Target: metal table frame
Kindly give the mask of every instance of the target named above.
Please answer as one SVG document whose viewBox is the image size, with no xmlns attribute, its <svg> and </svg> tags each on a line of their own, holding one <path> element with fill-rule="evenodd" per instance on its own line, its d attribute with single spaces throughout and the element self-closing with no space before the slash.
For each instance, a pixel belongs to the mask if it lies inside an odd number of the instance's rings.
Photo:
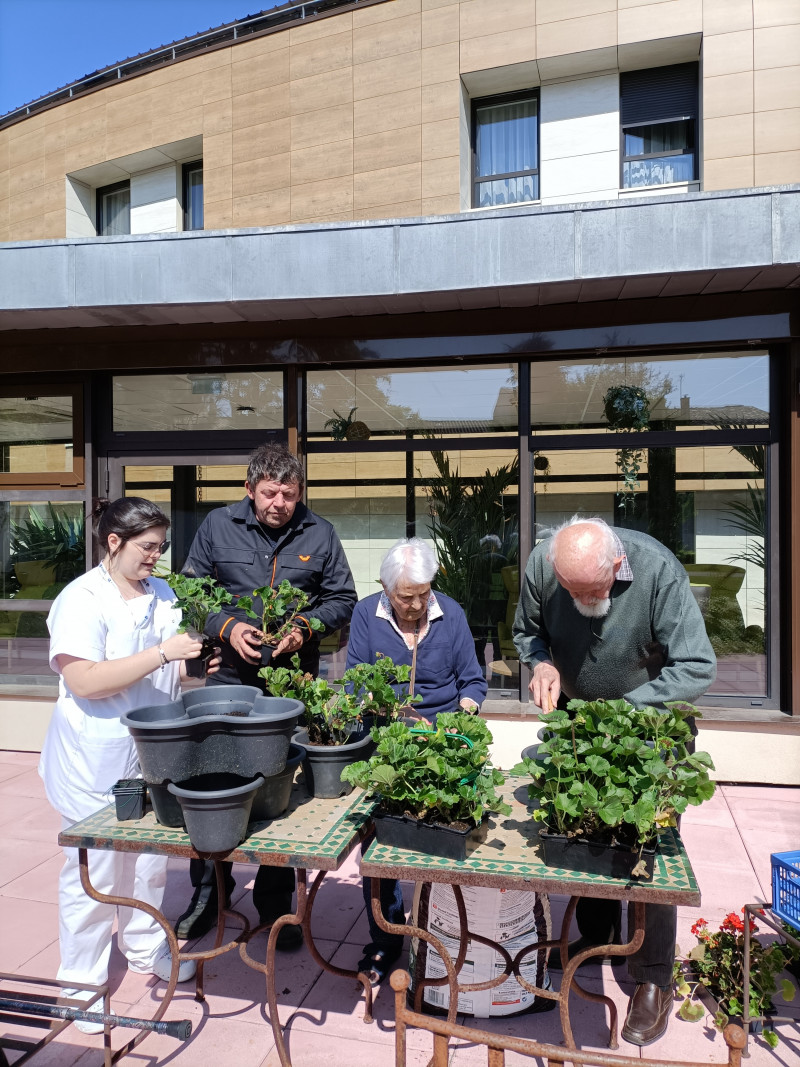
<svg viewBox="0 0 800 1067">
<path fill-rule="evenodd" d="M 651 883 L 642 883 L 548 867 L 541 861 L 537 826 L 530 818 L 526 784 L 519 778 L 508 778 L 502 796 L 513 807 L 511 816 L 493 816 L 487 840 L 464 861 L 455 861 L 382 845 L 374 841 L 361 859 L 361 874 L 370 877 L 373 915 L 381 928 L 394 934 L 408 934 L 426 941 L 439 953 L 447 971 L 446 977 L 421 980 L 415 991 L 415 1011 L 420 1012 L 424 986 L 450 985 L 447 1023 L 454 1026 L 459 992 L 474 992 L 498 986 L 513 973 L 520 985 L 531 993 L 558 1002 L 566 1048 L 576 1049 L 569 1013 L 569 994 L 572 990 L 585 999 L 606 1005 L 609 1012 L 609 1048 L 617 1049 L 617 1009 L 611 998 L 582 989 L 575 977 L 578 967 L 589 958 L 607 955 L 630 956 L 640 948 L 644 937 L 645 908 L 648 903 L 692 905 L 700 904 L 700 892 L 678 832 L 670 829 L 662 836 Z M 503 945 L 469 931 L 461 887 L 470 885 L 501 889 L 514 889 L 566 895 L 570 898 L 558 938 L 534 943 L 520 950 L 513 959 Z M 380 908 L 380 878 L 393 878 L 449 884 L 454 892 L 459 918 L 459 954 L 454 962 L 439 938 L 425 929 L 386 923 Z M 628 901 L 630 939 L 626 944 L 595 946 L 568 960 L 569 928 L 579 897 L 595 897 Z M 504 973 L 482 984 L 459 983 L 458 978 L 471 939 L 495 948 L 505 959 Z M 564 971 L 559 992 L 530 985 L 520 974 L 520 965 L 534 950 L 559 948 Z"/>
<path fill-rule="evenodd" d="M 184 831 L 160 826 L 150 812 L 141 821 L 118 822 L 112 805 L 60 832 L 59 845 L 78 848 L 81 883 L 90 898 L 108 904 L 139 909 L 151 915 L 163 928 L 172 956 L 172 967 L 167 989 L 152 1021 L 159 1021 L 166 1013 L 176 988 L 180 960 L 197 960 L 196 999 L 204 1000 L 203 973 L 205 961 L 237 948 L 244 963 L 265 975 L 271 1024 L 282 1067 L 292 1067 L 280 1025 L 275 984 L 275 955 L 278 932 L 286 924 L 301 925 L 312 958 L 324 971 L 362 983 L 365 995 L 364 1022 L 372 1022 L 372 990 L 366 975 L 334 966 L 318 953 L 311 932 L 312 907 L 326 873 L 338 870 L 348 855 L 368 835 L 374 803 L 359 792 L 337 800 L 310 799 L 302 786 L 295 784 L 288 811 L 281 818 L 258 824 L 251 836 L 229 855 L 215 859 L 219 906 L 217 931 L 214 946 L 204 951 L 181 952 L 172 927 L 161 912 L 138 900 L 99 893 L 91 884 L 88 863 L 89 849 L 98 849 L 177 856 L 190 859 L 198 856 Z M 297 871 L 297 900 L 295 912 L 281 916 L 269 927 L 263 924 L 252 929 L 244 914 L 224 907 L 222 860 L 258 865 L 291 866 Z M 270 928 L 265 963 L 254 959 L 247 951 L 248 942 L 256 933 Z M 113 1053 L 110 1063 L 115 1063 L 138 1046 L 150 1031 L 143 1031 Z M 231 918 L 243 925 L 237 937 L 224 942 L 224 920 Z M 308 870 L 317 870 L 312 886 L 308 887 Z"/>
</svg>

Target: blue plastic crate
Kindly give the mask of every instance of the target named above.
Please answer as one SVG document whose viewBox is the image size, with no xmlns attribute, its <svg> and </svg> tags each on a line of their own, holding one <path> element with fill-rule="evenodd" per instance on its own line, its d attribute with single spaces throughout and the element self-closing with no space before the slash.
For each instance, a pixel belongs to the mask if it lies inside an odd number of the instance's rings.
<svg viewBox="0 0 800 1067">
<path fill-rule="evenodd" d="M 772 913 L 783 921 L 800 930 L 800 851 L 771 854 L 772 874 Z"/>
</svg>

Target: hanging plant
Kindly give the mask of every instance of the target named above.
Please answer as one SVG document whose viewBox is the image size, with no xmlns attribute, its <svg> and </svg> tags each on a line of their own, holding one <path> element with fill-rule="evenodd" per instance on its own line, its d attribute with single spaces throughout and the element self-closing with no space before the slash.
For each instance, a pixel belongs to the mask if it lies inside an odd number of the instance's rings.
<svg viewBox="0 0 800 1067">
<path fill-rule="evenodd" d="M 350 411 L 348 416 L 343 416 L 334 409 L 334 416 L 326 421 L 324 425 L 326 429 L 330 428 L 333 440 L 344 440 L 357 441 L 369 439 L 371 432 L 367 424 L 362 421 L 353 419 L 358 407 L 353 407 Z"/>
<path fill-rule="evenodd" d="M 650 408 L 649 401 L 643 389 L 637 386 L 620 385 L 610 387 L 603 398 L 604 413 L 610 428 L 616 432 L 633 432 L 645 430 L 649 427 Z M 617 494 L 623 510 L 633 505 L 636 489 L 640 487 L 639 474 L 644 457 L 644 449 L 624 448 L 617 450 L 616 461 L 623 480 L 623 489 Z"/>
<path fill-rule="evenodd" d="M 541 483 L 542 491 L 546 493 L 548 478 L 550 471 L 550 463 L 549 458 L 541 453 L 537 453 L 534 458 L 533 463 L 534 469 L 541 478 Z"/>
</svg>

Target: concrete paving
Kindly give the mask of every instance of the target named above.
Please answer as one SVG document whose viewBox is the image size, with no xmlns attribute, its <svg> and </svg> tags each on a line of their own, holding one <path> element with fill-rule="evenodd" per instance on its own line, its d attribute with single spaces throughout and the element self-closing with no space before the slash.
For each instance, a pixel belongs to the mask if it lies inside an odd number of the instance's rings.
<svg viewBox="0 0 800 1067">
<path fill-rule="evenodd" d="M 0 752 L 0 971 L 54 977 L 58 968 L 57 881 L 62 859 L 56 842 L 59 819 L 45 800 L 34 753 Z M 682 832 L 704 899 L 699 909 L 679 909 L 678 943 L 686 948 L 695 942 L 688 929 L 701 914 L 713 926 L 746 903 L 771 899 L 770 852 L 800 849 L 800 788 L 720 785 L 714 799 L 684 816 Z M 364 1025 L 361 986 L 321 972 L 305 949 L 278 956 L 278 1007 L 294 1067 L 392 1067 L 394 1061 L 393 995 L 387 981 L 377 993 L 374 1024 Z M 278 1060 L 264 1002 L 263 979 L 231 952 L 206 966 L 206 1003 L 194 1001 L 193 984 L 178 989 L 168 1016 L 193 1020 L 193 1036 L 187 1044 L 153 1034 L 124 1062 L 134 1065 L 277 1067 Z M 336 875 L 328 875 L 315 907 L 314 931 L 321 954 L 342 966 L 353 968 L 368 937 L 355 854 Z M 621 1041 L 619 1051 L 624 1055 L 689 1060 L 710 1064 L 726 1062 L 725 1044 L 708 1017 L 692 1025 L 677 1018 L 678 1000 L 666 1036 L 644 1051 Z M 150 1017 L 166 987 L 157 978 L 130 973 L 115 948 L 110 979 L 116 1013 Z M 71 1026 L 33 1061 L 39 1067 L 93 1067 L 102 1063 L 101 1038 L 82 1035 Z M 761 1040 L 750 1040 L 750 1067 L 796 1067 L 800 1060 L 800 1026 L 781 1024 L 781 1043 L 774 1053 Z M 558 1043 L 560 1039 L 557 1012 L 477 1022 L 481 1028 Z M 574 998 L 572 1023 L 580 1046 L 603 1048 L 607 1034 L 602 1007 Z M 586 971 L 586 986 L 613 997 L 623 1017 L 631 986 L 624 969 L 594 968 Z M 185 862 L 171 862 L 164 912 L 172 921 L 181 913 L 191 892 Z M 234 904 L 255 920 L 251 897 L 253 868 L 237 866 Z M 486 1063 L 486 1048 L 453 1041 L 449 1064 L 464 1067 Z M 417 1029 L 408 1034 L 408 1067 L 427 1064 L 431 1048 L 430 1036 Z M 553 922 L 559 922 L 565 898 L 552 898 Z M 509 1053 L 505 1062 L 511 1067 L 536 1061 Z M 800 1017 L 799 996 L 785 1010 Z M 265 951 L 266 937 L 251 950 L 257 957 Z M 0 1020 L 0 1034 L 14 1031 L 13 1025 Z M 112 1041 L 119 1045 L 124 1030 L 115 1030 Z M 472 1020 L 460 1015 L 459 1021 L 469 1026 Z"/>
</svg>

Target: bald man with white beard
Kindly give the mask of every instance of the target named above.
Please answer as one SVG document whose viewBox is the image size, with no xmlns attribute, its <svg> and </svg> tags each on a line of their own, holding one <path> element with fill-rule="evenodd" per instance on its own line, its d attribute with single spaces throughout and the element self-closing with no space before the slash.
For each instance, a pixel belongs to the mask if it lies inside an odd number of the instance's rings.
<svg viewBox="0 0 800 1067">
<path fill-rule="evenodd" d="M 716 661 L 684 567 L 668 549 L 647 534 L 608 526 L 602 519 L 575 516 L 535 547 L 527 562 L 512 633 L 521 661 L 531 669 L 530 695 L 537 705 L 546 710 L 574 699 L 624 699 L 634 706 L 663 706 L 668 701 L 696 702 L 716 676 Z M 636 984 L 622 1031 L 622 1038 L 638 1046 L 650 1045 L 666 1032 L 672 1001 L 672 968 L 675 944 L 676 908 L 652 904 L 647 908 L 645 938 L 642 948 L 628 959 L 628 972 Z M 583 898 L 576 912 L 581 938 L 570 947 L 570 956 L 590 946 L 620 940 L 620 902 Z"/>
</svg>

